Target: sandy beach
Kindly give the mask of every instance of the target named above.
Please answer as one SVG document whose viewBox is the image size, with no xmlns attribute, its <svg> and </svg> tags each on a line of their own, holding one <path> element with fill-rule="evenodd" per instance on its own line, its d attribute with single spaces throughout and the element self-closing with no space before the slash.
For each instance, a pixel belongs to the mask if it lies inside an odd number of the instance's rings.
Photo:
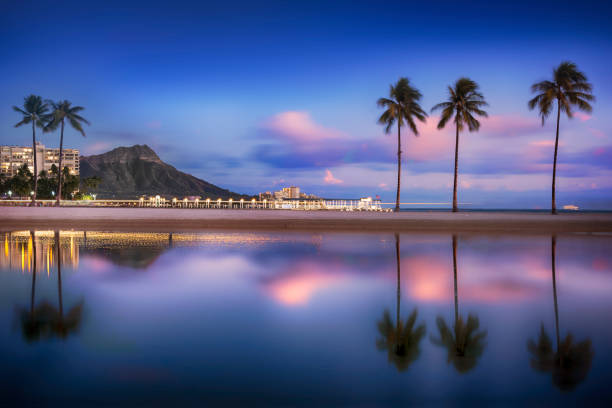
<svg viewBox="0 0 612 408">
<path fill-rule="evenodd" d="M 205 229 L 262 230 L 362 231 L 366 232 L 387 231 L 450 232 L 483 232 L 540 234 L 569 232 L 602 233 L 612 232 L 612 213 L 563 213 L 554 216 L 546 213 L 532 212 L 407 212 L 395 213 L 273 210 L 165 209 L 143 208 L 50 208 L 0 207 L 0 228 L 4 231 L 23 229 L 59 229 L 135 231 L 189 231 Z"/>
</svg>

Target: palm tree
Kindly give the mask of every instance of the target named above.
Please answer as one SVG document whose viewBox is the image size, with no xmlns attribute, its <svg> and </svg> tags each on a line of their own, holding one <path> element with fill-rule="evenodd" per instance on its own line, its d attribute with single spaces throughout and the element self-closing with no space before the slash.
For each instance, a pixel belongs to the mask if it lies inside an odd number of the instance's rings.
<svg viewBox="0 0 612 408">
<path fill-rule="evenodd" d="M 447 352 L 447 362 L 452 364 L 458 372 L 463 374 L 474 368 L 483 352 L 486 345 L 485 340 L 487 335 L 487 331 L 478 331 L 479 327 L 479 320 L 477 316 L 469 313 L 467 322 L 459 315 L 458 304 L 457 275 L 457 237 L 453 234 L 453 250 L 454 284 L 455 323 L 452 331 L 441 316 L 437 317 L 436 322 L 440 336 L 438 339 L 431 337 L 431 341 L 436 345 L 446 348 Z"/>
<path fill-rule="evenodd" d="M 59 206 L 60 204 L 62 189 L 62 177 L 63 169 L 62 165 L 63 153 L 63 141 L 65 122 L 67 122 L 84 137 L 86 136 L 81 123 L 91 124 L 77 113 L 85 109 L 80 106 L 72 106 L 72 102 L 65 100 L 56 102 L 48 101 L 52 108 L 51 119 L 44 130 L 47 131 L 53 131 L 60 127 L 60 143 L 59 160 L 58 183 L 58 191 L 56 205 Z"/>
<path fill-rule="evenodd" d="M 390 86 L 389 98 L 379 98 L 377 102 L 378 106 L 386 109 L 378 120 L 379 124 L 385 125 L 385 133 L 390 133 L 392 126 L 397 122 L 397 131 L 398 139 L 397 143 L 398 171 L 398 175 L 395 211 L 399 211 L 400 203 L 401 160 L 401 127 L 406 123 L 417 137 L 418 135 L 418 130 L 415 123 L 415 118 L 424 123 L 428 114 L 418 105 L 422 95 L 417 89 L 412 86 L 407 78 L 401 77 L 396 84 Z"/>
<path fill-rule="evenodd" d="M 449 96 L 447 101 L 438 104 L 433 107 L 431 111 L 441 110 L 441 116 L 437 128 L 442 130 L 449 120 L 454 117 L 454 121 L 456 129 L 455 158 L 454 175 L 453 200 L 453 212 L 457 212 L 457 187 L 458 165 L 459 134 L 466 125 L 470 132 L 478 131 L 480 127 L 480 123 L 473 114 L 487 118 L 488 114 L 482 108 L 488 105 L 485 100 L 483 95 L 479 92 L 479 85 L 469 78 L 463 77 L 456 81 L 453 87 L 448 86 Z"/>
<path fill-rule="evenodd" d="M 541 326 L 538 341 L 528 340 L 527 347 L 531 355 L 530 365 L 533 369 L 540 372 L 551 372 L 553 384 L 563 391 L 573 390 L 577 385 L 585 379 L 590 370 L 594 354 L 590 338 L 575 344 L 573 336 L 570 332 L 562 342 L 559 331 L 559 318 L 556 285 L 556 236 L 551 237 L 551 263 L 555 321 L 556 342 L 557 350 L 553 350 L 552 342 L 545 330 L 543 322 Z"/>
<path fill-rule="evenodd" d="M 394 363 L 399 372 L 407 369 L 411 363 L 417 359 L 420 353 L 419 344 L 425 334 L 426 329 L 424 323 L 415 328 L 418 312 L 415 307 L 405 323 L 400 320 L 400 286 L 401 276 L 399 242 L 399 234 L 395 233 L 396 253 L 397 283 L 396 312 L 396 325 L 393 324 L 389 311 L 385 310 L 382 318 L 378 323 L 378 328 L 379 332 L 382 337 L 378 339 L 376 345 L 379 350 L 386 350 L 388 354 L 388 361 Z"/>
<path fill-rule="evenodd" d="M 542 125 L 544 125 L 546 119 L 552 111 L 555 99 L 557 103 L 557 112 L 556 131 L 553 166 L 552 189 L 552 203 L 551 210 L 552 214 L 556 214 L 555 188 L 560 118 L 562 110 L 570 120 L 573 116 L 572 108 L 575 107 L 582 111 L 589 113 L 593 111 L 589 101 L 594 101 L 595 97 L 592 94 L 592 85 L 587 82 L 587 78 L 585 74 L 578 70 L 576 63 L 566 62 L 561 63 L 558 67 L 553 70 L 553 81 L 546 80 L 533 84 L 531 88 L 532 93 L 537 93 L 537 95 L 527 103 L 530 111 L 537 107 L 542 120 Z"/>
<path fill-rule="evenodd" d="M 23 125 L 32 123 L 32 140 L 33 162 L 34 169 L 33 174 L 33 178 L 34 182 L 32 198 L 32 205 L 36 204 L 37 183 L 38 170 L 36 152 L 36 127 L 43 128 L 45 122 L 48 118 L 48 105 L 44 103 L 41 97 L 33 94 L 24 98 L 23 109 L 13 105 L 13 110 L 23 115 L 22 120 L 15 125 L 15 127 L 19 127 Z"/>
</svg>

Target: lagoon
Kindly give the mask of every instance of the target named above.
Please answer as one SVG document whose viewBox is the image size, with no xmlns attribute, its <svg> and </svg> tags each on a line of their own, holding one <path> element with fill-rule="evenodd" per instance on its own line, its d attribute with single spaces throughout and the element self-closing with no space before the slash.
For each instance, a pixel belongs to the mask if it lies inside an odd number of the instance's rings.
<svg viewBox="0 0 612 408">
<path fill-rule="evenodd" d="M 507 235 L 499 234 L 274 232 L 206 231 L 183 233 L 76 231 L 40 231 L 14 230 L 1 233 L 0 278 L 0 400 L 9 405 L 200 405 L 278 406 L 517 405 L 606 406 L 612 402 L 612 327 L 608 324 L 612 305 L 612 234 Z M 411 315 L 415 324 L 405 328 Z M 403 322 L 398 331 L 397 314 Z"/>
</svg>

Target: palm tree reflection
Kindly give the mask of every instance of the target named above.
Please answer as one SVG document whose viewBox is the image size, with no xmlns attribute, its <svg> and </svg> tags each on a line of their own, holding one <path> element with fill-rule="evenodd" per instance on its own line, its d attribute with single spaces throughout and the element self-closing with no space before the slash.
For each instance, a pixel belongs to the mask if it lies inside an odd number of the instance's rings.
<svg viewBox="0 0 612 408">
<path fill-rule="evenodd" d="M 540 372 L 551 372 L 553 384 L 561 390 L 566 391 L 572 390 L 585 379 L 590 370 L 594 354 L 590 338 L 576 344 L 572 334 L 568 333 L 565 339 L 561 342 L 559 324 L 558 305 L 556 287 L 556 236 L 551 237 L 551 264 L 555 319 L 556 341 L 557 349 L 553 351 L 552 340 L 546 332 L 542 322 L 537 342 L 529 340 L 527 346 L 528 350 L 531 355 L 530 364 L 533 369 Z"/>
<path fill-rule="evenodd" d="M 32 259 L 32 284 L 30 306 L 29 310 L 21 309 L 19 313 L 23 337 L 26 341 L 30 342 L 56 337 L 63 339 L 67 338 L 69 334 L 76 332 L 79 329 L 82 319 L 83 300 L 73 306 L 64 316 L 61 278 L 61 248 L 59 238 L 59 232 L 55 231 L 55 246 L 57 263 L 58 281 L 58 304 L 59 308 L 55 308 L 49 301 L 43 301 L 37 306 L 35 306 L 35 289 L 37 269 L 37 257 L 35 236 L 33 231 L 30 232 L 32 243 L 33 252 Z"/>
<path fill-rule="evenodd" d="M 436 323 L 440 336 L 439 338 L 430 337 L 433 344 L 443 347 L 447 350 L 447 362 L 452 364 L 459 373 L 466 373 L 475 367 L 486 346 L 485 340 L 487 335 L 487 331 L 478 331 L 479 327 L 479 320 L 477 316 L 472 314 L 468 315 L 467 322 L 459 315 L 458 304 L 457 273 L 457 238 L 454 234 L 452 238 L 453 255 L 455 319 L 453 330 L 449 327 L 441 316 L 437 316 Z"/>
<path fill-rule="evenodd" d="M 401 275 L 399 243 L 400 243 L 399 234 L 395 233 L 397 281 L 396 312 L 396 324 L 394 325 L 389 311 L 385 310 L 382 318 L 378 323 L 378 329 L 381 336 L 376 343 L 378 349 L 382 351 L 387 351 L 388 355 L 388 360 L 395 365 L 398 371 L 404 371 L 417 359 L 420 353 L 419 345 L 426 332 L 425 324 L 415 327 L 418 313 L 416 307 L 411 313 L 407 320 L 404 322 L 400 320 L 400 297 L 401 299 L 400 287 Z"/>
</svg>

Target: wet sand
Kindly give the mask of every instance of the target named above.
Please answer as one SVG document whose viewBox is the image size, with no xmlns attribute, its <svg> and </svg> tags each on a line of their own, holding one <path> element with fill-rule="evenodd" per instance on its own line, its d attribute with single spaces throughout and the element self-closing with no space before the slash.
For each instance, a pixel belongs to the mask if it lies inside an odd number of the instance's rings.
<svg viewBox="0 0 612 408">
<path fill-rule="evenodd" d="M 181 232 L 207 229 L 222 230 L 299 230 L 373 232 L 384 231 L 453 232 L 473 232 L 542 234 L 572 232 L 595 233 L 612 233 L 612 213 L 565 213 L 554 215 L 538 212 L 428 212 L 420 211 L 395 213 L 319 211 L 264 210 L 119 208 L 84 208 L 66 207 L 58 208 L 0 207 L 0 229 L 4 231 L 24 229 L 71 229 L 80 230 Z"/>
</svg>

